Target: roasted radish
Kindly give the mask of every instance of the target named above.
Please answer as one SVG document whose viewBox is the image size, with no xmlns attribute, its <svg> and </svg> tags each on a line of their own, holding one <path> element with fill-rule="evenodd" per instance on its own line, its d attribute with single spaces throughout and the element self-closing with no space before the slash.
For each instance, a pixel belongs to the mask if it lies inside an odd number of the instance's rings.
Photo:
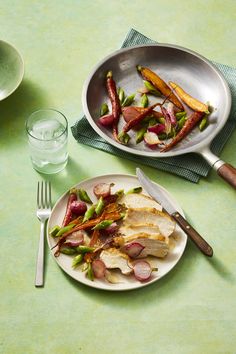
<svg viewBox="0 0 236 354">
<path fill-rule="evenodd" d="M 165 133 L 165 125 L 163 124 L 157 124 L 153 126 L 151 126 L 148 128 L 148 132 L 152 132 L 158 135 L 163 133 L 164 131 Z"/>
<path fill-rule="evenodd" d="M 135 258 L 138 257 L 144 248 L 144 246 L 137 242 L 133 242 L 131 243 L 130 243 L 126 245 L 125 245 L 123 249 L 125 253 L 129 255 L 131 258 Z"/>
<path fill-rule="evenodd" d="M 74 232 L 68 236 L 65 243 L 63 244 L 66 246 L 72 247 L 76 247 L 84 243 L 84 232 L 83 230 L 79 230 Z"/>
<path fill-rule="evenodd" d="M 105 276 L 106 268 L 104 262 L 101 260 L 97 259 L 92 262 L 92 268 L 94 276 L 99 279 L 104 277 Z"/>
<path fill-rule="evenodd" d="M 140 281 L 146 281 L 150 278 L 152 271 L 152 269 L 150 265 L 147 261 L 141 260 L 136 262 L 133 267 L 134 274 L 136 279 Z"/>
<path fill-rule="evenodd" d="M 96 185 L 95 185 L 93 189 L 93 191 L 96 197 L 98 198 L 102 197 L 104 198 L 108 197 L 111 193 L 111 185 L 106 183 L 100 183 Z"/>
<path fill-rule="evenodd" d="M 114 119 L 114 118 L 113 114 L 107 114 L 107 115 L 100 117 L 97 122 L 99 122 L 97 123 L 105 127 L 109 127 L 113 125 Z"/>
<path fill-rule="evenodd" d="M 144 141 L 148 147 L 153 149 L 157 147 L 157 145 L 161 143 L 161 142 L 158 137 L 156 133 L 152 132 L 148 132 L 146 133 L 145 133 L 144 137 Z"/>
<path fill-rule="evenodd" d="M 72 213 L 78 216 L 80 215 L 84 215 L 87 210 L 87 206 L 85 202 L 76 200 L 74 200 L 71 204 L 70 206 L 71 210 Z"/>
</svg>

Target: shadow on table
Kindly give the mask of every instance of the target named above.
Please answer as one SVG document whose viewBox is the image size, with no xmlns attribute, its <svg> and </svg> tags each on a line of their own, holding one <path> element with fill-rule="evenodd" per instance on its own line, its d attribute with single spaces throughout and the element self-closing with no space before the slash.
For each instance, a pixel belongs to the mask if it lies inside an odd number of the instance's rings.
<svg viewBox="0 0 236 354">
<path fill-rule="evenodd" d="M 25 121 L 30 114 L 34 111 L 47 106 L 48 102 L 45 92 L 36 84 L 28 80 L 24 80 L 19 87 L 14 93 L 4 100 L 0 102 L 0 127 L 2 136 L 7 138 L 8 143 L 14 143 L 17 134 L 19 138 L 25 134 Z"/>
<path fill-rule="evenodd" d="M 213 269 L 217 272 L 219 276 L 223 278 L 225 281 L 232 282 L 232 281 L 234 278 L 232 271 L 231 273 L 230 271 L 219 258 L 216 257 L 218 256 L 213 256 L 213 258 L 208 260 Z"/>
</svg>

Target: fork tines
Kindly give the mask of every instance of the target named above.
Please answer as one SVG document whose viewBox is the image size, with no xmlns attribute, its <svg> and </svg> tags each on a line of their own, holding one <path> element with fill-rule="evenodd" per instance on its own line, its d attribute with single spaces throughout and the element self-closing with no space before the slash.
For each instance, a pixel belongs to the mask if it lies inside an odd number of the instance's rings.
<svg viewBox="0 0 236 354">
<path fill-rule="evenodd" d="M 51 182 L 43 181 L 42 182 L 38 182 L 37 187 L 37 204 L 38 208 L 48 208 L 50 209 L 52 204 L 51 197 Z"/>
</svg>

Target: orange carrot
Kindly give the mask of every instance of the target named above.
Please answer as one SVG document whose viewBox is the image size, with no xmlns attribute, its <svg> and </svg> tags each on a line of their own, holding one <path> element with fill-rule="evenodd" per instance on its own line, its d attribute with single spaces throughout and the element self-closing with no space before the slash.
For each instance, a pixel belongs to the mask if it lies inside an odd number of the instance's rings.
<svg viewBox="0 0 236 354">
<path fill-rule="evenodd" d="M 175 91 L 178 95 L 181 100 L 192 109 L 195 111 L 207 113 L 209 113 L 208 106 L 205 104 L 194 98 L 183 90 L 180 86 L 173 82 L 169 82 L 169 84 Z"/>
</svg>

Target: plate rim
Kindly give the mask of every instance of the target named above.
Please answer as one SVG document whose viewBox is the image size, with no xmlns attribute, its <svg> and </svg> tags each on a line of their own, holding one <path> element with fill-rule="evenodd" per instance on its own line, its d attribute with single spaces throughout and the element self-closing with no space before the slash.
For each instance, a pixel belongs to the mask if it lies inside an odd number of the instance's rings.
<svg viewBox="0 0 236 354">
<path fill-rule="evenodd" d="M 88 183 L 95 179 L 106 178 L 114 177 L 119 178 L 119 177 L 136 179 L 138 182 L 138 179 L 136 175 L 121 173 L 115 173 L 111 174 L 96 175 L 90 178 L 87 178 L 75 184 L 65 191 L 56 201 L 52 209 L 52 211 L 47 223 L 47 243 L 49 248 L 50 254 L 59 267 L 69 276 L 73 279 L 79 283 L 92 288 L 100 290 L 119 292 L 120 291 L 128 291 L 142 288 L 154 283 L 160 280 L 172 270 L 178 263 L 182 257 L 185 251 L 187 243 L 187 236 L 183 230 L 181 230 L 184 238 L 183 242 L 184 242 L 183 246 L 180 253 L 178 254 L 178 258 L 174 262 L 173 266 L 164 274 L 159 278 L 155 278 L 150 281 L 144 282 L 140 282 L 134 283 L 134 286 L 129 288 L 112 288 L 112 284 L 108 287 L 99 286 L 99 284 L 95 282 L 84 282 L 78 279 L 74 276 L 68 272 L 67 268 L 60 264 L 58 260 L 54 255 L 51 247 L 49 230 L 50 226 L 50 221 L 58 205 L 66 196 L 70 189 L 74 188 L 81 184 Z M 162 189 L 167 195 L 177 206 L 177 210 L 184 216 L 184 212 L 177 200 L 162 186 L 154 181 L 152 182 Z"/>
<path fill-rule="evenodd" d="M 23 57 L 21 53 L 16 47 L 16 46 L 11 43 L 4 40 L 0 39 L 0 43 L 3 43 L 3 45 L 7 46 L 14 50 L 16 55 L 17 55 L 21 63 L 21 69 L 18 81 L 14 88 L 11 89 L 11 91 L 9 91 L 7 95 L 0 99 L 0 102 L 4 100 L 14 93 L 17 90 L 21 83 L 24 77 L 25 71 L 25 65 Z"/>
<path fill-rule="evenodd" d="M 99 61 L 92 69 L 84 82 L 82 90 L 82 105 L 84 114 L 89 123 L 94 130 L 99 135 L 107 142 L 113 146 L 119 149 L 124 151 L 135 155 L 142 156 L 157 158 L 164 158 L 168 157 L 179 156 L 187 153 L 200 152 L 201 154 L 201 150 L 210 145 L 215 136 L 218 134 L 225 124 L 229 116 L 232 104 L 232 98 L 228 83 L 218 68 L 205 57 L 198 53 L 190 49 L 178 45 L 167 43 L 152 43 L 148 44 L 135 45 L 128 47 L 118 49 L 109 54 Z M 217 122 L 216 126 L 213 132 L 198 143 L 192 146 L 175 151 L 169 151 L 162 154 L 158 151 L 147 151 L 137 150 L 131 147 L 121 144 L 117 142 L 102 131 L 90 114 L 88 109 L 86 97 L 88 87 L 92 77 L 99 67 L 111 58 L 114 57 L 120 53 L 126 52 L 133 49 L 144 48 L 146 47 L 164 47 L 176 49 L 191 54 L 206 63 L 215 73 L 220 79 L 226 95 L 226 102 L 225 109 L 224 118 Z"/>
</svg>

